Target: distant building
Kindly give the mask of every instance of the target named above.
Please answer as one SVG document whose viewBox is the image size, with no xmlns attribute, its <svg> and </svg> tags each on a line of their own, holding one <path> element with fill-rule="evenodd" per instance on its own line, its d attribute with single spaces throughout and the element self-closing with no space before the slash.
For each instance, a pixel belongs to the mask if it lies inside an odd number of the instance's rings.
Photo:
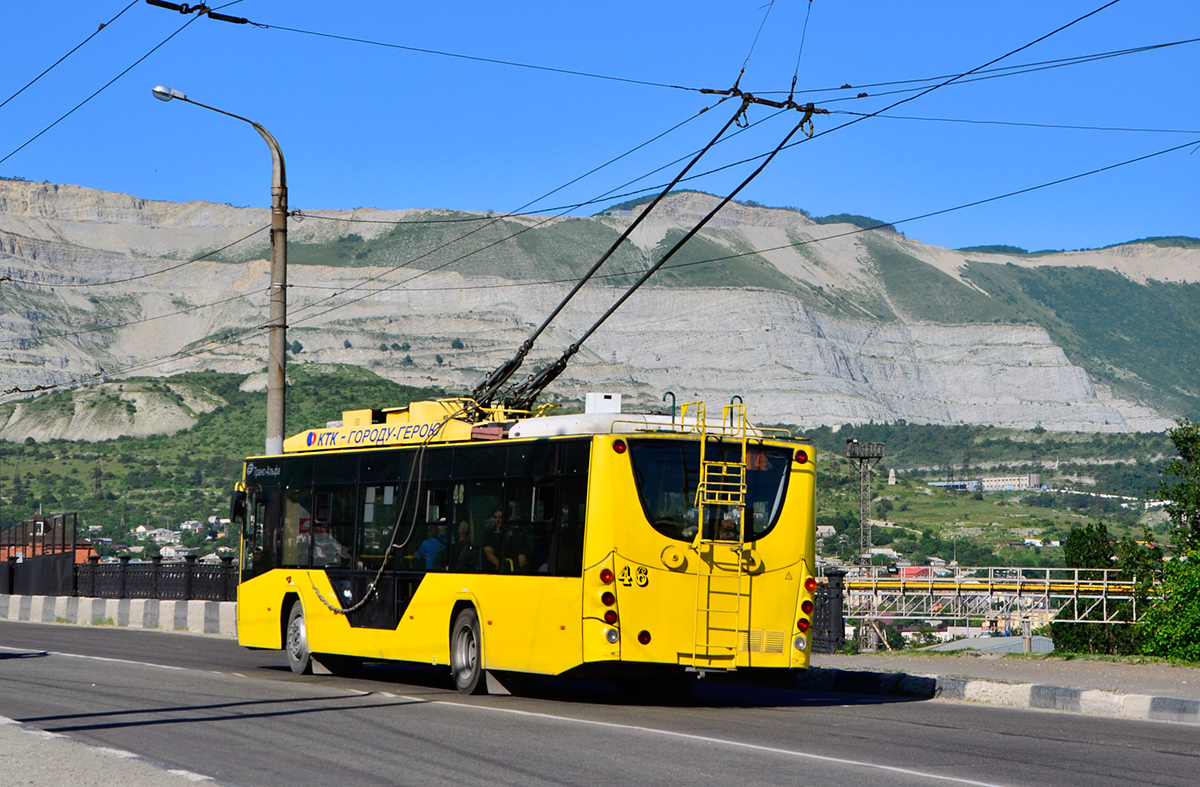
<svg viewBox="0 0 1200 787">
<path fill-rule="evenodd" d="M 894 486 L 897 482 L 895 470 L 893 467 L 889 471 L 888 482 L 887 482 L 889 486 Z"/>
<path fill-rule="evenodd" d="M 983 491 L 1010 491 L 1034 489 L 1039 489 L 1041 485 L 1040 474 L 1036 473 L 1032 473 L 1025 475 L 997 477 L 984 477 L 979 481 Z"/>
<path fill-rule="evenodd" d="M 821 525 L 816 526 L 816 534 L 818 538 L 831 538 L 836 535 L 836 531 L 833 526 Z"/>
</svg>

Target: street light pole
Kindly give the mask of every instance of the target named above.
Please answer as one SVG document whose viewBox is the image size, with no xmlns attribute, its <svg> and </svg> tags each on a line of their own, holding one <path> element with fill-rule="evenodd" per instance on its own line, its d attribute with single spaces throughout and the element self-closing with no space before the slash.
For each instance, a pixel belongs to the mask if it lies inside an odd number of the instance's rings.
<svg viewBox="0 0 1200 787">
<path fill-rule="evenodd" d="M 153 89 L 154 96 L 164 101 L 177 99 L 248 123 L 260 134 L 270 148 L 273 160 L 272 197 L 272 216 L 270 242 L 272 252 L 269 293 L 269 319 L 267 385 L 267 416 L 265 450 L 266 455 L 282 454 L 285 425 L 286 354 L 286 270 L 287 248 L 287 194 L 285 164 L 282 152 L 275 138 L 261 125 L 244 117 L 192 100 L 179 91 L 160 85 Z"/>
</svg>

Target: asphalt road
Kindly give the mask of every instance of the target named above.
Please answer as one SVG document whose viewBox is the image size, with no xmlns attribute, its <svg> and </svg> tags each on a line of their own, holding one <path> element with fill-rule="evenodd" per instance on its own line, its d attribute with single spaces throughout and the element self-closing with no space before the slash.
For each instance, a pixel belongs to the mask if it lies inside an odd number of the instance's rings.
<svg viewBox="0 0 1200 787">
<path fill-rule="evenodd" d="M 709 681 L 700 684 L 693 700 L 678 704 L 628 703 L 607 686 L 545 682 L 525 695 L 463 698 L 449 689 L 443 673 L 430 669 L 370 668 L 366 679 L 291 676 L 280 653 L 247 651 L 226 640 L 153 632 L 0 622 L 0 715 L 93 744 L 129 750 L 153 760 L 237 785 L 302 785 L 468 784 L 869 784 L 887 786 L 937 783 L 1017 785 L 1194 785 L 1200 769 L 1200 735 L 1194 726 L 1090 718 L 1050 712 L 1008 710 L 937 701 L 900 701 Z"/>
</svg>

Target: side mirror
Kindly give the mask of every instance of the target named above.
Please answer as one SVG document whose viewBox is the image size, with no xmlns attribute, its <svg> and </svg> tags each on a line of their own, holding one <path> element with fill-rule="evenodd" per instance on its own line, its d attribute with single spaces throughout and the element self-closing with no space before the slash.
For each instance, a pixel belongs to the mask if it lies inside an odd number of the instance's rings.
<svg viewBox="0 0 1200 787">
<path fill-rule="evenodd" d="M 232 524 L 236 525 L 244 531 L 246 520 L 246 492 L 238 490 L 234 490 L 231 495 L 230 506 L 230 519 Z"/>
</svg>

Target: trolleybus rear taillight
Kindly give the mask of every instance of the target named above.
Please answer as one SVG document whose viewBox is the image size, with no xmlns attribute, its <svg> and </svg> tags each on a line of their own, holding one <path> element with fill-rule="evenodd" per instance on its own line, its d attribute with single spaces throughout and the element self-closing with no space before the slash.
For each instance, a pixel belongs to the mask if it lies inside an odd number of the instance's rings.
<svg viewBox="0 0 1200 787">
<path fill-rule="evenodd" d="M 625 441 L 618 439 L 614 441 L 612 446 L 614 451 L 618 454 L 622 454 L 625 453 L 627 447 Z"/>
<path fill-rule="evenodd" d="M 612 584 L 614 577 L 614 575 L 611 569 L 606 567 L 601 569 L 599 576 L 602 583 L 607 584 Z"/>
<path fill-rule="evenodd" d="M 797 622 L 797 628 L 801 633 L 806 632 L 810 629 L 811 625 L 810 621 L 806 618 L 800 618 Z"/>
<path fill-rule="evenodd" d="M 602 603 L 606 606 L 612 606 L 615 602 L 615 595 L 611 591 L 607 591 L 602 594 L 601 599 Z"/>
<path fill-rule="evenodd" d="M 604 620 L 607 624 L 612 625 L 616 624 L 618 617 L 617 613 L 614 609 L 610 609 L 605 611 L 604 616 Z"/>
<path fill-rule="evenodd" d="M 651 640 L 651 635 L 647 630 L 643 630 L 638 633 L 637 638 L 639 643 L 643 645 L 648 645 Z"/>
<path fill-rule="evenodd" d="M 804 464 L 808 462 L 808 457 L 807 452 L 799 448 L 795 453 L 794 458 L 796 462 L 800 464 Z"/>
<path fill-rule="evenodd" d="M 814 606 L 813 602 L 807 599 L 802 602 L 801 609 L 804 614 L 809 615 L 813 612 Z"/>
<path fill-rule="evenodd" d="M 810 576 L 805 579 L 804 586 L 807 591 L 812 592 L 816 590 L 818 583 L 815 577 Z"/>
</svg>

